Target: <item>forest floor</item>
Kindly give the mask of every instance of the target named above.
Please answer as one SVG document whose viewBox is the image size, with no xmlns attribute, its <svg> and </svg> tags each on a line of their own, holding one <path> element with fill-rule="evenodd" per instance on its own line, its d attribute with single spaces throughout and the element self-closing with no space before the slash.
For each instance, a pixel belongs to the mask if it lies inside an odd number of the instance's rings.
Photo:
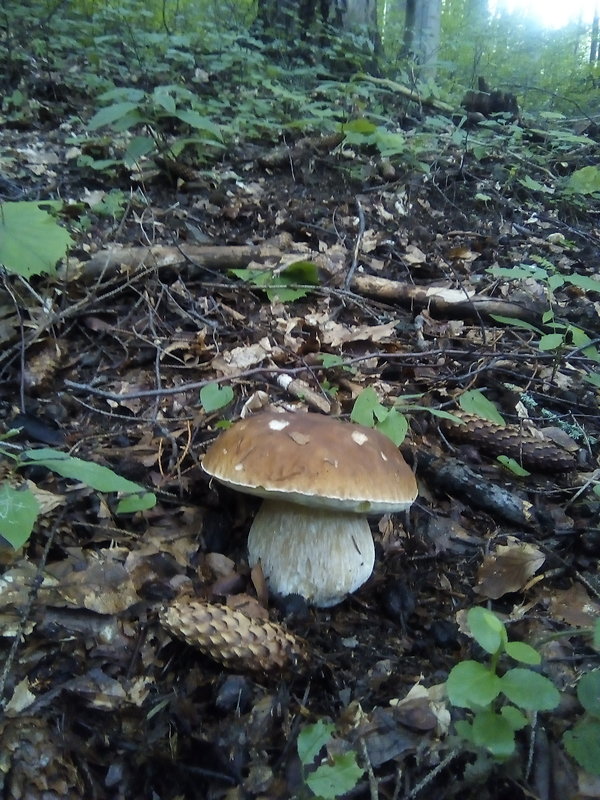
<svg viewBox="0 0 600 800">
<path fill-rule="evenodd" d="M 296 149 L 239 146 L 208 171 L 177 177 L 174 166 L 143 175 L 120 169 L 109 179 L 76 166 L 77 150 L 61 126 L 2 131 L 5 200 L 62 197 L 76 244 L 57 276 L 2 277 L 0 404 L 3 429 L 22 428 L 17 442 L 55 447 L 107 467 L 157 494 L 153 509 L 118 516 L 113 498 L 39 468 L 22 471 L 44 507 L 35 531 L 23 549 L 3 548 L 0 592 L 3 662 L 0 780 L 5 798 L 226 798 L 308 798 L 313 753 L 300 759 L 297 737 L 312 723 L 331 722 L 329 797 L 341 795 L 343 755 L 354 754 L 360 766 L 347 798 L 599 798 L 600 783 L 566 754 L 562 737 L 583 715 L 574 690 L 580 676 L 599 664 L 589 633 L 600 614 L 597 442 L 600 435 L 596 352 L 578 347 L 567 326 L 599 337 L 599 294 L 550 275 L 598 277 L 600 234 L 596 213 L 506 185 L 513 157 L 499 146 L 478 159 L 456 144 L 431 157 L 428 169 L 379 163 L 373 154 L 325 138 Z M 419 480 L 419 497 L 408 513 L 372 519 L 377 564 L 370 580 L 340 605 L 325 609 L 268 597 L 260 574 L 246 565 L 246 540 L 256 501 L 212 485 L 200 464 L 222 421 L 268 405 L 345 417 L 366 387 L 374 387 L 381 407 L 401 411 L 410 424 L 402 449 Z M 542 654 L 541 670 L 561 692 L 558 708 L 529 715 L 511 756 L 498 759 L 456 737 L 453 723 L 471 713 L 451 706 L 443 688 L 451 668 L 463 660 L 488 658 L 468 635 L 466 612 L 482 604 L 504 619 L 510 639 L 530 643 Z M 172 637 L 159 623 L 159 610 L 194 598 L 278 624 L 301 642 L 309 657 L 278 669 L 243 657 L 227 668 L 212 654 Z M 460 395 L 480 390 L 503 416 L 507 429 L 469 417 L 462 428 L 429 411 L 460 412 Z M 310 285 L 282 303 L 281 277 L 265 288 L 254 271 L 245 282 L 231 268 L 299 275 Z M 229 404 L 208 412 L 198 392 L 213 383 L 234 389 Z M 541 337 L 559 333 L 560 346 L 540 347 Z"/>
</svg>

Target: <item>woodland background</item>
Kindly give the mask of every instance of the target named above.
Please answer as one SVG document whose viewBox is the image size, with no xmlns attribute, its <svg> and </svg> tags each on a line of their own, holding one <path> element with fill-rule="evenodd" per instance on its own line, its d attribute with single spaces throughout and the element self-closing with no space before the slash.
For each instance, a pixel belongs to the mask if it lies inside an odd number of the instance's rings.
<svg viewBox="0 0 600 800">
<path fill-rule="evenodd" d="M 8 800 L 67 798 L 351 798 L 583 798 L 600 796 L 600 530 L 599 415 L 600 214 L 598 13 L 554 29 L 532 15 L 476 0 L 264 2 L 0 1 L 0 698 L 0 795 Z M 269 403 L 353 420 L 382 430 L 401 448 L 419 481 L 419 498 L 408 513 L 372 520 L 377 556 L 374 574 L 362 588 L 333 609 L 313 609 L 299 598 L 273 598 L 259 570 L 247 568 L 246 538 L 257 503 L 212 485 L 201 469 L 202 453 L 223 427 Z"/>
</svg>

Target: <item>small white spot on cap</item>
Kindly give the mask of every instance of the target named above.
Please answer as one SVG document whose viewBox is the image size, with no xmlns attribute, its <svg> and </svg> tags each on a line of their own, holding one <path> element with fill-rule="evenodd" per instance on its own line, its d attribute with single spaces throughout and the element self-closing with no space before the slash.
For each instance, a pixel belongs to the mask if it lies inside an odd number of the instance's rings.
<svg viewBox="0 0 600 800">
<path fill-rule="evenodd" d="M 387 462 L 388 460 L 387 456 L 381 450 L 380 455 L 382 459 L 382 460 Z"/>
<path fill-rule="evenodd" d="M 289 426 L 289 422 L 285 420 L 274 419 L 269 421 L 268 426 L 270 430 L 279 431 L 284 429 Z"/>
<path fill-rule="evenodd" d="M 244 470 L 244 465 L 241 463 L 239 463 L 235 465 L 234 470 L 237 472 Z"/>
<path fill-rule="evenodd" d="M 351 436 L 354 442 L 361 446 L 368 441 L 368 436 L 360 431 L 352 431 Z"/>
</svg>

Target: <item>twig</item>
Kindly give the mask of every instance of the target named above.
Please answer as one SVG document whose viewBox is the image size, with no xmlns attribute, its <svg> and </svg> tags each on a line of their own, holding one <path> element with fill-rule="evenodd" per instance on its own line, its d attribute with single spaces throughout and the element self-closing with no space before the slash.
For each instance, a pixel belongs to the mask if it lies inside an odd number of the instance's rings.
<svg viewBox="0 0 600 800">
<path fill-rule="evenodd" d="M 48 556 L 56 533 L 65 515 L 65 510 L 63 508 L 56 519 L 50 531 L 25 604 L 22 610 L 17 629 L 0 675 L 0 709 L 4 709 L 7 703 L 4 694 L 7 679 L 23 636 L 24 628 L 31 612 L 32 607 L 43 580 L 42 574 L 45 568 Z"/>
<path fill-rule="evenodd" d="M 358 256 L 365 230 L 365 218 L 363 209 L 359 199 L 356 197 L 356 204 L 359 222 L 359 227 L 353 251 L 353 255 L 352 262 L 344 281 L 344 289 L 348 291 L 358 264 Z"/>
<path fill-rule="evenodd" d="M 435 767 L 415 786 L 407 796 L 405 800 L 412 800 L 425 788 L 430 784 L 432 780 L 452 762 L 460 753 L 460 749 L 454 749 Z"/>
</svg>

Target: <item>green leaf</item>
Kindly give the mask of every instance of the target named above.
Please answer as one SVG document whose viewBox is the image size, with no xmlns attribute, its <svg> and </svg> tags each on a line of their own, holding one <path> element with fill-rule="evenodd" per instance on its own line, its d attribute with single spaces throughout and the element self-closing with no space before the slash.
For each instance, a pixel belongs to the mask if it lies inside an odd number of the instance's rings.
<svg viewBox="0 0 600 800">
<path fill-rule="evenodd" d="M 95 130 L 104 126 L 111 125 L 116 121 L 121 120 L 133 111 L 138 109 L 138 103 L 126 101 L 111 105 L 99 110 L 88 123 L 88 130 Z"/>
<path fill-rule="evenodd" d="M 497 457 L 497 461 L 504 466 L 514 474 L 519 477 L 525 477 L 530 475 L 531 473 L 520 465 L 514 458 L 505 455 L 501 455 Z"/>
<path fill-rule="evenodd" d="M 227 385 L 221 387 L 216 381 L 203 386 L 200 390 L 200 402 L 203 408 L 206 413 L 211 413 L 227 406 L 234 400 L 234 393 L 232 387 Z"/>
<path fill-rule="evenodd" d="M 464 425 L 466 422 L 465 420 L 449 412 L 439 409 L 427 407 L 422 409 L 427 410 L 431 415 L 438 418 L 447 419 L 458 424 Z"/>
<path fill-rule="evenodd" d="M 485 651 L 491 654 L 495 654 L 503 649 L 507 641 L 507 636 L 505 627 L 501 620 L 492 612 L 482 607 L 478 606 L 470 609 L 467 615 L 467 620 L 472 636 Z"/>
<path fill-rule="evenodd" d="M 320 765 L 316 771 L 307 775 L 305 781 L 308 786 L 317 796 L 326 800 L 334 800 L 345 794 L 354 788 L 365 770 L 357 765 L 355 752 L 348 752 L 343 754 L 334 756 L 333 764 Z"/>
<path fill-rule="evenodd" d="M 564 344 L 564 335 L 559 333 L 545 334 L 539 339 L 538 347 L 540 351 L 545 351 L 557 349 Z"/>
<path fill-rule="evenodd" d="M 587 712 L 597 717 L 600 717 L 600 669 L 595 669 L 583 675 L 579 681 L 577 688 L 577 695 L 580 702 Z"/>
<path fill-rule="evenodd" d="M 538 334 L 543 333 L 540 329 L 528 322 L 515 318 L 492 314 L 491 316 L 495 321 L 517 328 L 531 331 Z"/>
<path fill-rule="evenodd" d="M 449 674 L 446 687 L 450 702 L 457 707 L 475 708 L 485 706 L 492 702 L 501 691 L 500 680 L 492 671 L 479 662 L 467 660 L 459 663 L 453 667 Z"/>
<path fill-rule="evenodd" d="M 546 186 L 533 179 L 527 175 L 524 179 L 520 179 L 519 183 L 530 190 L 553 194 L 555 190 Z"/>
<path fill-rule="evenodd" d="M 155 493 L 145 492 L 142 494 L 132 494 L 121 499 L 116 506 L 116 514 L 134 513 L 152 508 L 156 505 L 156 497 Z"/>
<path fill-rule="evenodd" d="M 600 292 L 600 280 L 575 273 L 575 274 L 568 276 L 564 276 L 565 282 L 569 283 L 585 291 L 589 291 Z"/>
<path fill-rule="evenodd" d="M 565 187 L 567 191 L 578 194 L 589 195 L 600 191 L 600 168 L 590 165 L 577 170 L 570 175 L 566 182 Z"/>
<path fill-rule="evenodd" d="M 318 356 L 324 368 L 328 369 L 338 367 L 348 372 L 355 374 L 357 370 L 352 365 L 346 364 L 346 359 L 338 355 L 325 353 L 318 354 Z"/>
<path fill-rule="evenodd" d="M 474 743 L 489 750 L 496 758 L 506 758 L 512 754 L 515 746 L 514 731 L 508 720 L 503 716 L 490 710 L 478 711 L 474 718 L 472 729 Z"/>
<path fill-rule="evenodd" d="M 220 127 L 208 118 L 203 116 L 196 111 L 192 110 L 180 110 L 174 115 L 179 119 L 189 125 L 193 128 L 210 134 L 216 139 L 222 139 L 222 133 Z"/>
<path fill-rule="evenodd" d="M 367 387 L 360 392 L 355 401 L 351 413 L 351 420 L 355 423 L 363 425 L 367 427 L 373 427 L 375 423 L 374 411 L 377 406 L 382 407 L 379 401 L 378 396 L 373 387 Z"/>
<path fill-rule="evenodd" d="M 490 401 L 478 390 L 468 390 L 459 397 L 459 402 L 461 409 L 467 413 L 474 414 L 490 421 L 498 425 L 504 426 L 506 424 L 504 419 L 494 404 Z"/>
<path fill-rule="evenodd" d="M 529 724 L 527 717 L 520 711 L 516 707 L 511 705 L 501 707 L 500 713 L 502 716 L 508 723 L 513 731 L 520 730 Z"/>
<path fill-rule="evenodd" d="M 560 699 L 559 692 L 550 680 L 543 676 L 528 669 L 522 668 L 515 668 L 508 671 L 500 678 L 501 684 L 501 690 L 511 702 L 523 709 L 540 711 L 554 709 L 558 704 Z"/>
<path fill-rule="evenodd" d="M 495 277 L 503 277 L 514 280 L 519 280 L 531 278 L 535 278 L 542 281 L 547 279 L 548 275 L 547 270 L 532 264 L 521 264 L 521 265 L 509 268 L 494 266 L 490 267 L 485 270 Z"/>
<path fill-rule="evenodd" d="M 585 718 L 565 733 L 563 739 L 567 751 L 589 774 L 600 775 L 600 720 Z"/>
<path fill-rule="evenodd" d="M 597 619 L 594 625 L 593 634 L 592 640 L 594 649 L 600 652 L 600 619 Z M 595 488 L 600 488 L 599 486 Z"/>
<path fill-rule="evenodd" d="M 49 448 L 43 448 L 36 450 L 28 450 L 23 453 L 25 458 L 47 468 L 64 477 L 82 482 L 94 489 L 103 493 L 118 492 L 130 494 L 142 494 L 147 491 L 141 486 L 118 475 L 110 468 L 77 458 L 60 451 Z"/>
<path fill-rule="evenodd" d="M 350 121 L 342 126 L 342 131 L 345 133 L 351 132 L 366 135 L 372 134 L 377 130 L 377 126 L 372 122 L 364 118 L 359 118 Z"/>
<path fill-rule="evenodd" d="M 537 665 L 541 663 L 541 656 L 535 649 L 526 643 L 511 641 L 505 645 L 505 650 L 508 655 L 515 660 L 520 662 L 532 665 Z"/>
<path fill-rule="evenodd" d="M 600 374 L 596 373 L 587 373 L 584 377 L 585 381 L 598 388 L 600 388 Z"/>
<path fill-rule="evenodd" d="M 311 725 L 304 727 L 298 736 L 297 747 L 298 755 L 302 764 L 305 766 L 311 765 L 320 751 L 331 738 L 336 726 L 332 724 L 321 720 Z"/>
<path fill-rule="evenodd" d="M 40 509 L 39 504 L 34 494 L 28 489 L 20 489 L 14 488 L 5 483 L 0 486 L 0 534 L 14 549 L 18 549 L 26 543 L 31 534 Z"/>
<path fill-rule="evenodd" d="M 131 139 L 124 155 L 123 160 L 126 166 L 133 167 L 138 160 L 156 148 L 155 142 L 150 136 L 136 136 Z"/>
<path fill-rule="evenodd" d="M 0 262 L 9 270 L 26 278 L 43 273 L 54 273 L 56 262 L 63 257 L 73 240 L 65 229 L 59 226 L 53 217 L 38 206 L 43 205 L 51 206 L 59 204 L 50 202 L 24 202 L 5 202 L 0 207 Z"/>
<path fill-rule="evenodd" d="M 405 439 L 408 428 L 408 420 L 403 414 L 392 408 L 386 415 L 384 419 L 376 424 L 375 428 L 389 438 L 398 447 Z"/>
</svg>

